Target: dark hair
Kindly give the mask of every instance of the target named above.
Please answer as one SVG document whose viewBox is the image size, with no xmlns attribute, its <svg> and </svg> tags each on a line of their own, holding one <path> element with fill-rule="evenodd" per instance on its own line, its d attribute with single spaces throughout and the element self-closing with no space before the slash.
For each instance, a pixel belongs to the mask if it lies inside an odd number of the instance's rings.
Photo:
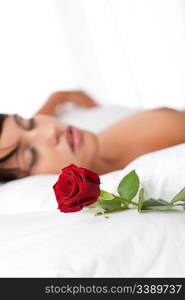
<svg viewBox="0 0 185 300">
<path fill-rule="evenodd" d="M 27 173 L 21 170 L 19 169 L 21 168 L 0 168 L 0 182 L 4 183 L 21 177 L 25 175 L 29 175 Z M 1 136 L 3 125 L 3 124 L 5 120 L 9 115 L 7 114 L 0 114 L 0 134 Z"/>
</svg>

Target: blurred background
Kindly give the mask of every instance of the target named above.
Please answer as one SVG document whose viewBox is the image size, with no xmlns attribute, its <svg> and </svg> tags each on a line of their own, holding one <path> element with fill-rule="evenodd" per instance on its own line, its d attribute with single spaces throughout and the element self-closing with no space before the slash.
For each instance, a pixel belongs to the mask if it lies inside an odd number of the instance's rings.
<svg viewBox="0 0 185 300">
<path fill-rule="evenodd" d="M 170 106 L 176 108 L 185 108 L 185 0 L 34 0 L 30 1 L 18 0 L 0 0 L 0 113 L 19 113 L 26 117 L 30 117 L 44 102 L 51 93 L 57 90 L 82 89 L 89 93 L 100 103 L 106 105 L 120 105 L 132 107 L 139 106 L 146 108 L 161 106 Z"/>
</svg>

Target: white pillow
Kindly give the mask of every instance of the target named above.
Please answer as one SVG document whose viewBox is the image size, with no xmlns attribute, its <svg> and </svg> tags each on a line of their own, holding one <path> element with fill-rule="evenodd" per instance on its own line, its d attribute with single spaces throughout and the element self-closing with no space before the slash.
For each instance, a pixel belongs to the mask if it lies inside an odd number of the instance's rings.
<svg viewBox="0 0 185 300">
<path fill-rule="evenodd" d="M 57 181 L 58 175 L 53 175 L 46 174 L 42 175 L 37 175 L 31 176 L 21 179 L 17 179 L 6 183 L 1 185 L 0 190 L 0 213 L 4 214 L 25 213 L 40 211 L 45 211 L 56 210 L 58 205 L 52 188 L 53 184 Z"/>
<path fill-rule="evenodd" d="M 174 146 L 170 147 L 164 149 L 149 153 L 139 157 L 126 166 L 123 170 L 119 170 L 102 176 L 101 181 L 105 189 L 115 193 L 117 189 L 117 186 L 121 179 L 132 170 L 136 170 L 136 171 L 140 178 L 141 185 L 145 190 L 145 197 L 163 198 L 165 200 L 169 200 L 182 189 L 185 185 L 185 143 Z"/>
<path fill-rule="evenodd" d="M 136 159 L 123 169 L 101 176 L 101 188 L 111 192 L 116 192 L 117 186 L 123 176 L 132 170 L 135 169 L 141 180 L 141 184 L 144 188 L 146 197 L 151 197 L 162 198 L 165 200 L 169 200 L 181 189 L 185 186 L 185 160 L 184 156 L 185 152 L 185 144 L 181 144 L 176 146 L 171 147 L 144 155 Z M 26 213 L 38 211 L 50 211 L 52 210 L 57 212 L 57 204 L 52 186 L 58 178 L 58 175 L 52 175 L 46 174 L 44 175 L 36 175 L 21 179 L 12 181 L 2 185 L 0 188 L 0 213 L 7 214 L 22 213 Z"/>
</svg>

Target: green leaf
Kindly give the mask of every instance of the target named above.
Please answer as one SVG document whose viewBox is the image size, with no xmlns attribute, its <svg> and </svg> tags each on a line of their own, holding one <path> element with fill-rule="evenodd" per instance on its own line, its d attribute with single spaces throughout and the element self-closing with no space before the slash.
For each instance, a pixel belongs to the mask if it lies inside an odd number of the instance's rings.
<svg viewBox="0 0 185 300">
<path fill-rule="evenodd" d="M 143 205 L 143 209 L 145 209 L 149 207 L 160 206 L 164 206 L 173 207 L 173 204 L 162 199 L 155 199 L 151 198 L 147 200 L 146 200 Z"/>
<path fill-rule="evenodd" d="M 185 201 L 185 186 L 173 199 L 172 197 L 171 203 L 174 203 L 180 201 Z"/>
<path fill-rule="evenodd" d="M 158 205 L 160 206 L 155 205 L 157 206 L 150 206 L 152 207 L 148 206 L 147 208 L 143 208 L 142 211 L 142 212 L 157 211 L 165 212 L 176 211 L 181 211 L 173 206 L 168 206 L 160 205 L 162 206 Z"/>
<path fill-rule="evenodd" d="M 114 196 L 110 193 L 106 191 L 102 190 L 100 192 L 99 199 L 110 200 L 114 199 Z"/>
<path fill-rule="evenodd" d="M 138 207 L 138 211 L 141 212 L 144 204 L 145 199 L 144 198 L 144 190 L 145 189 L 141 188 L 139 194 L 139 200 Z"/>
<path fill-rule="evenodd" d="M 128 206 L 130 203 L 131 202 L 127 200 L 120 197 L 115 196 L 115 199 L 119 199 L 119 201 L 121 201 L 124 206 L 127 207 L 128 207 Z"/>
<path fill-rule="evenodd" d="M 98 201 L 101 206 L 104 210 L 108 210 L 122 207 L 122 203 L 119 199 L 113 198 L 115 199 L 109 200 L 99 199 Z"/>
<path fill-rule="evenodd" d="M 105 213 L 105 214 L 114 213 L 121 211 L 127 210 L 129 208 L 125 207 L 121 207 L 119 208 L 115 208 L 110 210 L 106 210 Z"/>
<path fill-rule="evenodd" d="M 139 178 L 135 171 L 136 170 L 133 170 L 124 177 L 119 184 L 118 189 L 118 191 L 119 195 L 127 200 L 132 200 L 137 193 L 139 188 Z"/>
</svg>

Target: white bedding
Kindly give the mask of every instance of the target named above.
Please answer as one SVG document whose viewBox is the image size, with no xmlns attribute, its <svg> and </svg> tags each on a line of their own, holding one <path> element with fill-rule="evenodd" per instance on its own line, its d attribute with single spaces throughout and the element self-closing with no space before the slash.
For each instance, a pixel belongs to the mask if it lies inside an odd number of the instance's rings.
<svg viewBox="0 0 185 300">
<path fill-rule="evenodd" d="M 71 125 L 79 127 L 84 129 L 93 131 L 93 132 L 97 133 L 101 131 L 115 123 L 115 122 L 135 113 L 141 110 L 141 107 L 130 108 L 126 106 L 110 105 L 112 106 L 99 106 L 89 109 L 77 107 L 70 103 L 63 105 L 59 105 L 57 111 L 57 119 L 62 122 L 71 124 Z"/>
<path fill-rule="evenodd" d="M 93 213 L 87 209 L 80 212 L 69 214 L 60 213 L 57 209 L 57 205 L 52 186 L 58 177 L 57 175 L 37 175 L 3 184 L 0 189 L 0 277 L 164 277 L 185 277 L 185 213 L 139 213 L 135 210 L 120 212 L 110 215 L 108 219 L 101 217 L 95 217 Z M 162 197 L 167 200 L 174 196 L 184 185 L 185 163 L 184 157 L 185 149 L 185 144 L 176 146 L 145 155 L 135 160 L 124 169 L 101 176 L 102 187 L 114 192 L 122 177 L 134 168 L 141 178 L 142 185 L 145 189 L 147 196 Z"/>
<path fill-rule="evenodd" d="M 9 3 L 4 1 L 0 11 L 3 34 L 1 63 L 1 111 L 11 113 L 19 112 L 25 116 L 31 116 L 40 106 L 48 95 L 56 90 L 79 87 L 88 91 L 101 103 L 115 103 L 132 107 L 143 104 L 145 108 L 166 105 L 180 108 L 184 106 L 185 87 L 184 82 L 185 61 L 184 56 L 184 1 L 160 1 L 160 6 L 153 1 L 134 1 L 138 9 L 133 9 L 133 3 L 126 1 L 101 1 L 73 1 L 76 9 L 70 10 L 71 1 L 51 1 L 12 1 L 11 23 L 9 16 Z M 135 211 L 126 211 L 110 215 L 109 219 L 94 216 L 88 210 L 72 214 L 62 214 L 55 208 L 56 203 L 50 187 L 57 178 L 53 175 L 42 175 L 13 182 L 0 186 L 0 277 L 55 277 L 59 276 L 80 277 L 114 276 L 119 277 L 147 276 L 185 277 L 185 213 L 152 213 L 140 214 Z M 118 182 L 124 174 L 134 167 L 138 172 L 148 195 L 169 199 L 181 188 L 185 185 L 185 144 L 139 158 L 122 171 L 115 172 L 102 177 L 102 181 L 109 190 L 115 190 Z M 80 111 L 84 127 L 96 132 L 122 117 L 122 109 L 112 108 L 101 119 L 100 110 L 94 109 L 89 112 L 94 119 L 93 128 L 89 122 L 89 116 Z M 79 125 L 79 114 L 73 111 L 72 114 L 65 114 L 61 120 Z M 3 33 L 5 27 L 10 38 Z M 7 49 L 15 49 L 8 55 Z M 39 45 L 35 52 L 34 44 Z M 11 73 L 6 71 L 11 68 Z"/>
<path fill-rule="evenodd" d="M 110 215 L 108 219 L 101 217 L 95 217 L 93 213 L 87 209 L 80 212 L 69 214 L 60 213 L 57 209 L 57 204 L 54 196 L 51 192 L 51 188 L 57 177 L 53 175 L 46 175 L 44 180 L 42 175 L 37 177 L 38 185 L 36 192 L 31 191 L 34 185 L 32 178 L 27 178 L 27 183 L 30 179 L 30 185 L 26 185 L 24 190 L 24 179 L 16 181 L 25 196 L 25 201 L 30 199 L 28 195 L 32 192 L 33 198 L 39 196 L 39 203 L 32 212 L 13 213 L 1 212 L 0 221 L 1 232 L 0 237 L 0 277 L 111 277 L 185 277 L 185 239 L 184 235 L 185 227 L 185 212 L 159 213 L 159 212 L 139 214 L 136 210 L 120 212 Z M 167 201 L 184 186 L 184 173 L 180 167 L 184 168 L 182 155 L 185 150 L 185 144 L 173 147 L 152 153 L 139 158 L 134 161 L 124 169 L 101 176 L 102 187 L 114 191 L 123 175 L 128 173 L 130 169 L 136 169 L 141 178 L 142 184 L 150 196 L 163 196 Z M 165 172 L 163 167 L 170 161 L 168 168 Z"/>
<path fill-rule="evenodd" d="M 146 277 L 150 276 L 158 277 L 163 276 L 168 277 L 185 276 L 185 256 L 184 252 L 185 244 L 184 232 L 185 226 L 185 217 L 183 213 L 173 213 L 163 214 L 157 213 L 139 214 L 135 211 L 129 211 L 112 214 L 108 220 L 101 217 L 94 217 L 91 212 L 82 212 L 71 214 L 63 214 L 57 212 L 44 212 L 16 215 L 1 216 L 0 225 L 1 229 L 0 272 L 1 277 L 83 277 Z"/>
</svg>

